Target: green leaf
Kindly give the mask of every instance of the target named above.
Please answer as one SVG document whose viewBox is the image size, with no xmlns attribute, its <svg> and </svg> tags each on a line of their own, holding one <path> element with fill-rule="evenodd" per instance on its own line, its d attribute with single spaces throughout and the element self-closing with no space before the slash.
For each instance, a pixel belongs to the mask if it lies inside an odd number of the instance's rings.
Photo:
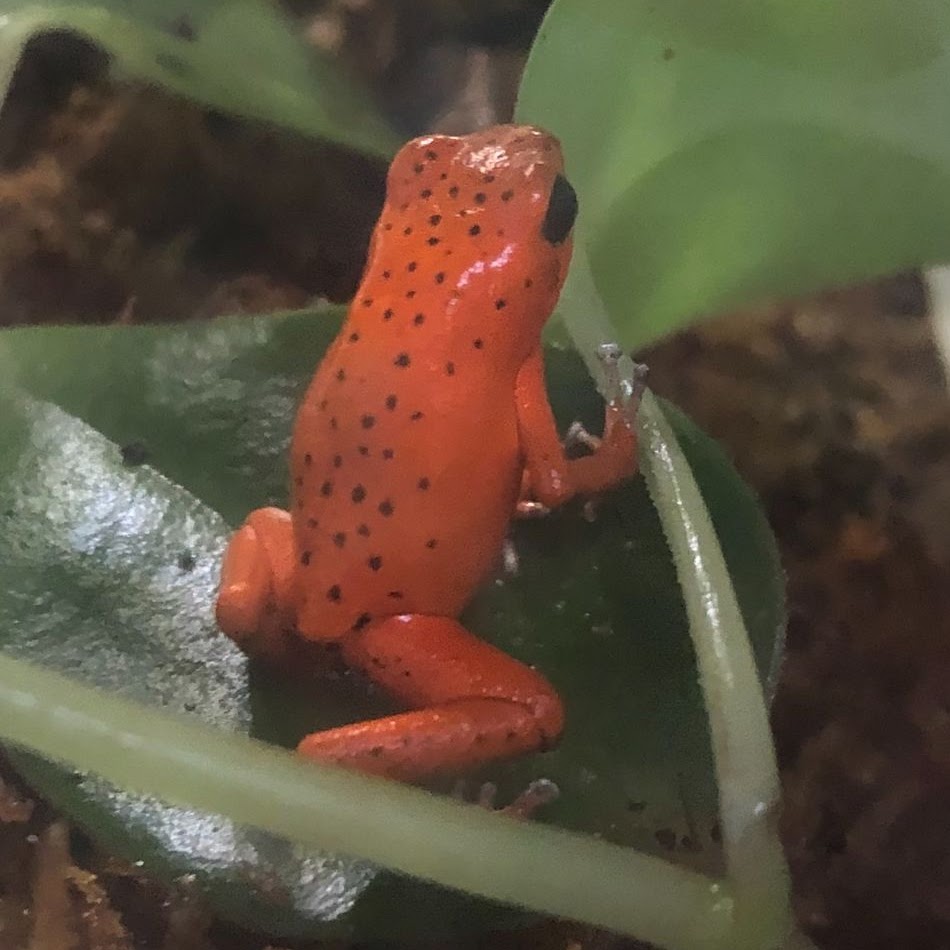
<svg viewBox="0 0 950 950">
<path fill-rule="evenodd" d="M 237 523 L 252 506 L 285 500 L 284 455 L 295 401 L 339 323 L 338 313 L 329 312 L 167 327 L 10 330 L 0 343 L 0 513 L 4 526 L 0 550 L 0 649 L 167 709 L 197 715 L 219 727 L 293 745 L 303 732 L 388 710 L 385 698 L 328 662 L 291 677 L 251 666 L 215 628 L 211 613 L 218 562 L 229 523 Z M 679 589 L 657 518 L 640 479 L 605 498 L 589 522 L 577 506 L 514 528 L 521 571 L 487 584 L 463 617 L 471 629 L 548 674 L 565 698 L 570 724 L 559 748 L 480 774 L 498 783 L 504 800 L 540 776 L 555 780 L 563 794 L 541 819 L 672 858 L 697 869 L 721 870 L 715 832 L 716 796 L 705 719 Z M 254 832 L 129 795 L 21 754 L 16 759 L 32 781 L 93 834 L 163 877 L 192 873 L 222 914 L 278 935 L 335 933 L 453 935 L 513 914 L 343 858 L 310 853 Z M 773 663 L 783 623 L 782 579 L 775 548 L 758 506 L 716 446 L 676 413 L 676 430 L 708 501 L 763 672 Z M 603 408 L 577 355 L 551 348 L 547 353 L 551 397 L 562 425 L 578 418 L 596 430 Z M 394 921 L 393 906 L 412 907 L 412 913 Z"/>
<path fill-rule="evenodd" d="M 950 89 L 950 5 L 932 0 L 880 0 L 859 4 L 844 0 L 670 0 L 607 0 L 594 6 L 581 0 L 556 0 L 543 24 L 526 69 L 518 107 L 519 119 L 548 126 L 563 139 L 570 175 L 582 199 L 581 225 L 597 288 L 628 345 L 641 345 L 699 316 L 767 297 L 799 293 L 950 258 L 950 124 L 945 115 Z"/>
<path fill-rule="evenodd" d="M 67 30 L 88 39 L 111 55 L 120 73 L 159 86 L 211 108 L 284 126 L 310 136 L 325 138 L 373 154 L 390 155 L 399 141 L 378 115 L 367 93 L 347 78 L 330 58 L 302 44 L 275 4 L 259 0 L 76 0 L 66 3 L 13 0 L 0 13 L 0 105 L 5 97 L 14 71 L 29 39 L 44 33 Z"/>
</svg>

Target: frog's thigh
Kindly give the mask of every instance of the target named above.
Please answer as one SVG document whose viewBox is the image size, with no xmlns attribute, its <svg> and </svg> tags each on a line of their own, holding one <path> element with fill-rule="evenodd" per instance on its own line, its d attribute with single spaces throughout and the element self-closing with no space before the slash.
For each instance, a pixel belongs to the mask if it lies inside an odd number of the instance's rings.
<svg viewBox="0 0 950 950">
<path fill-rule="evenodd" d="M 220 629 L 250 652 L 269 652 L 286 627 L 292 623 L 291 587 L 293 578 L 294 552 L 292 520 L 288 512 L 275 508 L 262 508 L 252 512 L 230 540 L 223 559 L 219 592 L 216 607 L 216 617 Z"/>
<path fill-rule="evenodd" d="M 414 711 L 316 733 L 303 739 L 297 751 L 311 758 L 333 762 L 365 772 L 416 781 L 434 773 L 467 770 L 493 760 L 519 755 L 546 747 L 557 739 L 563 727 L 563 709 L 554 688 L 538 673 L 476 637 L 453 619 L 420 615 L 403 615 L 383 619 L 348 637 L 342 644 L 347 663 L 361 668 Z"/>
</svg>

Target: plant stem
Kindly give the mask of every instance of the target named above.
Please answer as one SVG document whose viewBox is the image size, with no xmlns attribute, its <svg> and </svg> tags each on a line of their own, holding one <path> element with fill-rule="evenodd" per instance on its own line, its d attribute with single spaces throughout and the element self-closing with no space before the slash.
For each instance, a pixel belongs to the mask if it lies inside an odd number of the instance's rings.
<svg viewBox="0 0 950 950">
<path fill-rule="evenodd" d="M 778 774 L 766 707 L 745 626 L 712 522 L 690 468 L 655 397 L 648 390 L 642 398 L 638 416 L 641 468 L 670 546 L 684 598 L 710 725 L 719 793 L 727 874 L 735 899 L 734 947 L 777 947 L 795 933 L 791 912 L 787 868 L 775 825 L 780 796 Z M 564 293 L 568 303 L 563 316 L 573 339 L 602 389 L 604 385 L 603 369 L 596 357 L 596 345 L 616 339 L 592 278 L 582 235 L 577 235 L 574 260 Z"/>
<path fill-rule="evenodd" d="M 655 397 L 647 391 L 642 400 L 638 415 L 643 473 L 670 545 L 683 593 L 709 719 L 720 798 L 721 823 L 727 871 L 736 902 L 736 946 L 775 946 L 789 931 L 791 920 L 787 869 L 776 826 L 780 786 L 766 707 L 746 629 L 712 522 L 688 464 Z M 754 933 L 756 943 L 743 942 Z"/>
<path fill-rule="evenodd" d="M 725 950 L 733 905 L 721 883 L 647 855 L 590 837 L 508 818 L 414 788 L 300 760 L 290 753 L 241 736 L 231 735 L 97 691 L 50 672 L 0 654 L 0 732 L 7 740 L 33 748 L 45 756 L 94 772 L 112 783 L 183 805 L 222 813 L 230 818 L 318 848 L 357 855 L 438 883 L 548 914 L 572 918 L 680 950 Z"/>
</svg>

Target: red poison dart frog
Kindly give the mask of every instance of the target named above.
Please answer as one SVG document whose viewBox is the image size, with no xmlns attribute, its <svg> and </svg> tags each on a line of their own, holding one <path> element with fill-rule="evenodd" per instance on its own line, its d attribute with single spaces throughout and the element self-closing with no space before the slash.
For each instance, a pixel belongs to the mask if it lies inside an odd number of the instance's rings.
<svg viewBox="0 0 950 950">
<path fill-rule="evenodd" d="M 560 144 L 550 134 L 529 126 L 501 126 L 460 137 L 436 135 L 415 139 L 401 149 L 388 174 L 386 202 L 372 238 L 366 272 L 342 329 L 316 372 L 296 416 L 291 449 L 292 499 L 289 512 L 268 507 L 251 513 L 229 543 L 223 565 L 216 615 L 221 629 L 251 654 L 277 653 L 289 630 L 310 641 L 339 644 L 343 659 L 386 688 L 406 712 L 306 735 L 297 748 L 302 755 L 369 773 L 413 781 L 544 748 L 559 738 L 565 720 L 561 701 L 545 677 L 471 634 L 456 619 L 499 558 L 509 523 L 519 504 L 554 507 L 579 494 L 597 493 L 634 474 L 635 434 L 620 402 L 607 404 L 604 435 L 592 455 L 567 460 L 545 391 L 540 333 L 558 298 L 568 267 L 577 199 L 563 172 Z"/>
</svg>

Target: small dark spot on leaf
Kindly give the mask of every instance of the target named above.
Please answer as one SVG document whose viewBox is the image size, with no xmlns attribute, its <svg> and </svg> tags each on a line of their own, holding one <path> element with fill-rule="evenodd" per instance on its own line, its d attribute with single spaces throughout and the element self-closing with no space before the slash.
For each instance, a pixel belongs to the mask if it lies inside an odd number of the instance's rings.
<svg viewBox="0 0 950 950">
<path fill-rule="evenodd" d="M 187 62 L 180 57 L 172 54 L 162 53 L 158 53 L 155 57 L 156 63 L 161 67 L 173 73 L 183 76 L 189 75 L 191 71 Z"/>
<path fill-rule="evenodd" d="M 413 299 L 416 295 L 416 291 L 413 289 L 410 290 L 405 293 L 405 297 L 408 299 Z"/>
<path fill-rule="evenodd" d="M 368 613 L 361 613 L 353 625 L 352 629 L 356 631 L 360 630 L 372 621 L 372 616 Z"/>
<path fill-rule="evenodd" d="M 382 457 L 387 460 L 391 460 L 394 456 L 394 450 L 391 448 L 384 448 L 382 452 Z"/>
<path fill-rule="evenodd" d="M 333 490 L 333 482 L 327 479 L 322 485 L 320 490 L 320 494 L 324 497 L 328 497 L 332 494 Z"/>
<path fill-rule="evenodd" d="M 365 523 L 361 523 L 357 528 L 357 533 L 362 537 L 367 537 L 370 535 L 370 531 L 369 527 Z"/>
<path fill-rule="evenodd" d="M 385 405 L 388 410 L 393 410 L 396 408 L 398 400 L 396 394 L 391 394 L 386 397 L 385 401 Z"/>
<path fill-rule="evenodd" d="M 341 590 L 339 585 L 332 585 L 327 592 L 327 598 L 334 602 L 339 602 L 341 599 Z"/>
<path fill-rule="evenodd" d="M 442 217 L 440 214 L 434 214 L 430 216 L 429 221 L 430 225 L 436 226 L 441 223 Z"/>
<path fill-rule="evenodd" d="M 477 224 L 473 224 L 469 229 L 468 233 L 472 236 L 478 236 L 481 232 L 481 227 Z"/>
<path fill-rule="evenodd" d="M 194 26 L 188 15 L 182 14 L 171 21 L 168 28 L 168 32 L 175 37 L 189 42 L 193 42 L 197 39 L 197 34 Z"/>
<path fill-rule="evenodd" d="M 438 155 L 435 151 L 430 149 L 425 152 L 425 157 L 430 161 L 434 161 L 438 159 Z"/>
<path fill-rule="evenodd" d="M 364 457 L 368 457 L 369 453 L 369 448 L 365 445 L 358 445 L 357 450 L 360 455 Z"/>
<path fill-rule="evenodd" d="M 438 272 L 435 276 L 435 283 L 440 284 L 444 282 L 446 276 L 444 272 Z"/>
<path fill-rule="evenodd" d="M 361 302 L 362 306 L 367 308 L 372 306 L 373 302 L 373 298 L 363 298 Z"/>
<path fill-rule="evenodd" d="M 360 337 L 358 332 L 353 332 L 348 336 L 349 342 L 354 343 L 358 341 Z"/>
<path fill-rule="evenodd" d="M 427 239 L 427 244 L 430 246 L 435 246 L 440 243 L 440 239 L 434 236 Z"/>
<path fill-rule="evenodd" d="M 429 539 L 425 544 L 426 547 L 430 549 L 434 549 L 438 543 L 437 539 Z"/>
<path fill-rule="evenodd" d="M 391 271 L 389 270 L 383 270 L 382 275 L 383 279 L 387 279 L 387 280 L 391 278 Z"/>
<path fill-rule="evenodd" d="M 417 485 L 418 489 L 424 491 L 428 490 L 430 486 L 430 479 L 427 477 L 423 477 L 419 479 Z"/>
<path fill-rule="evenodd" d="M 333 536 L 333 543 L 339 548 L 344 548 L 346 541 L 346 534 L 343 532 L 336 532 Z"/>
<path fill-rule="evenodd" d="M 479 192 L 474 194 L 474 199 L 475 203 L 479 205 L 483 205 L 486 201 L 487 197 L 485 193 Z"/>
<path fill-rule="evenodd" d="M 388 518 L 394 513 L 394 505 L 390 499 L 384 499 L 378 506 L 379 513 Z"/>
<path fill-rule="evenodd" d="M 423 418 L 424 414 L 421 410 L 416 410 L 411 414 L 410 419 L 413 421 L 418 421 Z"/>
<path fill-rule="evenodd" d="M 412 230 L 413 230 L 411 226 L 408 226 L 404 228 L 403 232 L 402 232 L 404 236 L 408 236 L 412 234 Z"/>
<path fill-rule="evenodd" d="M 450 376 L 455 375 L 455 364 L 451 361 L 446 363 L 445 370 L 446 374 Z"/>
<path fill-rule="evenodd" d="M 668 47 L 663 50 L 662 57 L 664 61 L 668 61 L 674 58 L 676 52 L 671 48 Z"/>
<path fill-rule="evenodd" d="M 358 484 L 352 489 L 351 496 L 353 502 L 358 504 L 364 501 L 366 496 L 366 489 L 362 484 Z"/>
<path fill-rule="evenodd" d="M 473 342 L 474 348 L 481 350 L 484 346 L 484 341 L 480 338 L 476 338 Z"/>
<path fill-rule="evenodd" d="M 530 289 L 533 285 L 533 280 L 530 278 L 526 278 L 524 282 L 524 286 L 526 289 Z"/>
<path fill-rule="evenodd" d="M 391 320 L 394 315 L 394 312 L 392 308 L 388 308 L 383 311 L 383 317 L 384 321 Z"/>
<path fill-rule="evenodd" d="M 344 381 L 346 377 L 345 370 L 341 367 L 336 374 L 336 379 L 339 381 Z"/>
<path fill-rule="evenodd" d="M 341 455 L 338 454 L 333 457 L 333 465 L 335 468 L 339 468 L 342 466 L 343 460 Z"/>
<path fill-rule="evenodd" d="M 675 833 L 672 829 L 666 828 L 656 830 L 654 835 L 655 839 L 660 846 L 668 850 L 675 850 L 677 838 Z"/>
<path fill-rule="evenodd" d="M 408 367 L 410 364 L 410 357 L 408 353 L 404 352 L 399 354 L 398 354 L 394 361 L 394 365 L 401 367 Z"/>
<path fill-rule="evenodd" d="M 303 566 L 307 566 L 310 564 L 312 555 L 310 551 L 306 549 L 301 555 L 300 561 Z"/>
<path fill-rule="evenodd" d="M 374 426 L 376 421 L 374 416 L 371 414 L 364 414 L 361 418 L 361 424 L 362 428 L 366 429 L 370 429 Z"/>
<path fill-rule="evenodd" d="M 123 464 L 129 467 L 136 467 L 145 463 L 149 457 L 149 451 L 145 443 L 138 441 L 133 441 L 122 446 L 120 450 Z"/>
<path fill-rule="evenodd" d="M 456 185 L 452 185 L 448 190 L 448 195 L 452 198 L 458 197 L 459 191 L 459 187 Z"/>
<path fill-rule="evenodd" d="M 424 169 L 424 165 L 421 163 L 416 163 L 413 167 L 413 171 L 417 174 L 421 174 Z"/>
<path fill-rule="evenodd" d="M 429 199 L 432 195 L 431 189 L 425 188 L 420 193 L 420 197 L 424 200 Z"/>
<path fill-rule="evenodd" d="M 425 322 L 425 315 L 422 313 L 418 313 L 414 316 L 413 321 L 414 325 L 419 326 Z"/>
<path fill-rule="evenodd" d="M 382 557 L 375 555 L 369 558 L 367 562 L 370 569 L 374 571 L 379 571 L 382 566 Z"/>
<path fill-rule="evenodd" d="M 408 263 L 406 270 L 410 273 L 416 271 L 417 267 L 417 262 L 413 261 Z"/>
<path fill-rule="evenodd" d="M 402 591 L 394 590 L 388 592 L 388 597 L 394 599 L 401 599 L 405 596 Z"/>
<path fill-rule="evenodd" d="M 500 298 L 495 301 L 495 308 L 500 311 L 506 307 L 506 299 Z"/>
<path fill-rule="evenodd" d="M 514 195 L 514 190 L 505 190 L 500 195 L 501 199 L 506 202 L 511 200 Z"/>
<path fill-rule="evenodd" d="M 312 518 L 308 518 L 307 525 L 309 529 L 314 530 L 318 527 L 318 523 L 317 519 Z"/>
</svg>

